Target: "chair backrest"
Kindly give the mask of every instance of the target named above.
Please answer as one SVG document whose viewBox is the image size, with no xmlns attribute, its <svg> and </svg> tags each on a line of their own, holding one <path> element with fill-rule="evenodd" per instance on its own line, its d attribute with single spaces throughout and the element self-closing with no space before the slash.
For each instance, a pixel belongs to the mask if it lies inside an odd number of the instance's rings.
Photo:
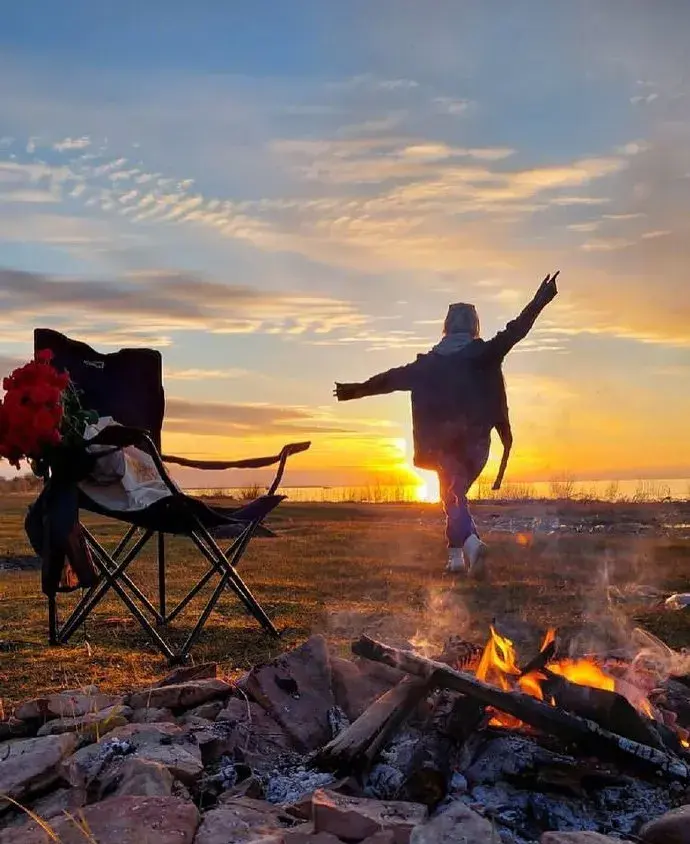
<svg viewBox="0 0 690 844">
<path fill-rule="evenodd" d="M 96 351 L 85 343 L 71 339 L 52 329 L 39 328 L 34 331 L 34 352 L 50 349 L 54 354 L 53 364 L 61 371 L 68 371 L 73 382 L 82 393 L 82 403 L 85 408 L 96 410 L 100 416 L 111 416 L 120 424 L 142 428 L 148 431 L 156 446 L 160 449 L 165 402 L 162 378 L 162 357 L 158 351 L 144 348 L 122 350 L 105 354 Z"/>
</svg>

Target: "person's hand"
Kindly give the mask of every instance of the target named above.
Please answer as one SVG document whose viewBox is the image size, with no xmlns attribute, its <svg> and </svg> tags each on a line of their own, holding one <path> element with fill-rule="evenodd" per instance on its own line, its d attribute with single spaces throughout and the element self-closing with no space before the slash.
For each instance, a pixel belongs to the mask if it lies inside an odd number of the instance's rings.
<svg viewBox="0 0 690 844">
<path fill-rule="evenodd" d="M 559 270 L 554 273 L 546 276 L 546 277 L 542 282 L 537 292 L 536 297 L 541 305 L 544 306 L 551 302 L 554 299 L 558 292 L 556 281 L 560 272 Z"/>
<path fill-rule="evenodd" d="M 346 401 L 356 399 L 361 397 L 359 390 L 359 384 L 353 383 L 336 383 L 335 387 L 334 394 L 338 401 Z"/>
</svg>

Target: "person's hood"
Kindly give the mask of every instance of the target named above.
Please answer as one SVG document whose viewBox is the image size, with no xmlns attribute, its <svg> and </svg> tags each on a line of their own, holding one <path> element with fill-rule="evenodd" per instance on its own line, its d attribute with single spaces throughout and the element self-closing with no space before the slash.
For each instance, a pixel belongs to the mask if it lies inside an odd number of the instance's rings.
<svg viewBox="0 0 690 844">
<path fill-rule="evenodd" d="M 458 351 L 480 336 L 480 326 L 478 314 L 474 305 L 463 303 L 456 303 L 449 306 L 447 315 L 444 323 L 443 336 L 440 342 L 431 350 L 437 354 L 448 355 Z"/>
</svg>

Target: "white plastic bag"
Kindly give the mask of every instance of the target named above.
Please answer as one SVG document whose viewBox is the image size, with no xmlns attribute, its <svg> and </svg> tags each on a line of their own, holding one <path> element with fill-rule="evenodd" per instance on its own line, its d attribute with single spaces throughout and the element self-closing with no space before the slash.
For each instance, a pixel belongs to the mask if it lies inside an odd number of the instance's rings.
<svg viewBox="0 0 690 844">
<path fill-rule="evenodd" d="M 155 463 L 149 454 L 142 450 L 133 446 L 128 446 L 113 454 L 104 456 L 98 460 L 92 475 L 80 484 L 82 491 L 91 499 L 107 509 L 125 511 L 145 509 L 160 499 L 171 495 L 170 491 L 160 475 Z M 96 424 L 87 427 L 85 431 L 85 439 L 89 440 L 105 428 L 117 424 L 112 417 L 101 417 Z M 94 445 L 88 448 L 97 453 L 111 447 Z"/>
</svg>

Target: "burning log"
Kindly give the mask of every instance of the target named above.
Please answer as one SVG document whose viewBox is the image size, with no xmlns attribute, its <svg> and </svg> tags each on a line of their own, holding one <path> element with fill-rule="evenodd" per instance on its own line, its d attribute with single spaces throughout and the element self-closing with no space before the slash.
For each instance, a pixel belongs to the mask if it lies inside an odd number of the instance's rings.
<svg viewBox="0 0 690 844">
<path fill-rule="evenodd" d="M 431 687 L 425 678 L 421 680 L 417 677 L 405 677 L 395 686 L 372 703 L 359 718 L 324 747 L 316 756 L 316 762 L 320 767 L 330 770 L 340 770 L 365 769 L 369 767 L 389 736 L 398 728 L 429 692 Z"/>
<path fill-rule="evenodd" d="M 595 722 L 605 729 L 644 745 L 663 750 L 666 746 L 651 721 L 642 717 L 626 698 L 617 692 L 577 684 L 569 681 L 564 677 L 552 674 L 545 669 L 544 673 L 548 681 L 545 687 L 553 697 L 557 706 L 578 716 Z"/>
<path fill-rule="evenodd" d="M 500 690 L 459 671 L 407 651 L 401 651 L 363 636 L 353 644 L 352 650 L 357 655 L 395 667 L 409 675 L 421 676 L 431 686 L 456 690 L 500 711 L 513 716 L 541 731 L 561 736 L 565 740 L 586 746 L 592 753 L 612 755 L 635 764 L 651 773 L 660 773 L 671 779 L 687 782 L 690 778 L 690 769 L 685 761 L 671 754 L 619 735 L 590 721 L 544 703 L 525 694 Z"/>
</svg>

